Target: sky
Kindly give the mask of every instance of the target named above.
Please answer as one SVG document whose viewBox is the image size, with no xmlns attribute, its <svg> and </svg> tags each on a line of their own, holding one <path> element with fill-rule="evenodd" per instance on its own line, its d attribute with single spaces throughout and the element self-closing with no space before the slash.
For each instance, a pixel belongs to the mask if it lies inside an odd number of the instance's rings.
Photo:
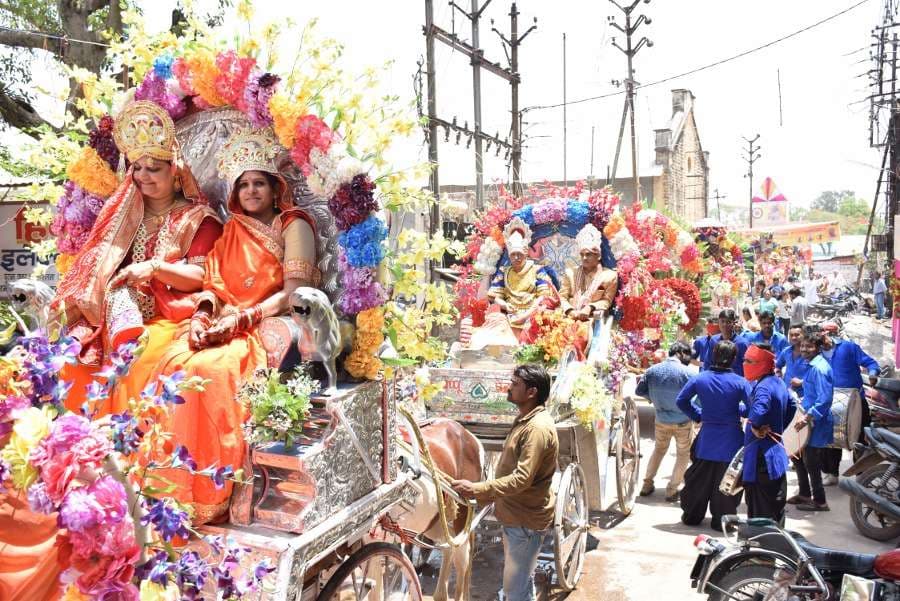
<svg viewBox="0 0 900 601">
<path fill-rule="evenodd" d="M 755 165 L 755 183 L 772 176 L 782 193 L 799 205 L 806 205 L 822 191 L 850 189 L 869 201 L 874 194 L 881 154 L 869 146 L 868 119 L 867 87 L 868 49 L 871 29 L 881 20 L 882 0 L 870 0 L 846 14 L 777 45 L 699 73 L 638 90 L 636 102 L 640 170 L 649 170 L 653 157 L 653 129 L 664 127 L 671 116 L 671 89 L 686 88 L 693 92 L 701 144 L 710 154 L 710 189 L 725 195 L 724 205 L 744 204 L 749 198 L 743 138 L 760 134 L 761 158 Z M 751 3 L 715 0 L 654 1 L 640 4 L 635 14 L 644 13 L 653 20 L 636 34 L 649 36 L 654 46 L 642 48 L 635 60 L 636 79 L 645 84 L 746 51 L 805 27 L 855 4 L 859 0 L 758 0 Z M 606 23 L 610 14 L 625 22 L 615 5 L 598 0 L 519 1 L 521 32 L 537 17 L 539 26 L 520 47 L 520 105 L 526 107 L 560 103 L 563 98 L 563 37 L 566 33 L 566 96 L 570 101 L 618 91 L 610 82 L 625 77 L 625 56 L 609 44 L 613 36 L 623 37 Z M 413 98 L 413 75 L 425 53 L 423 0 L 295 2 L 260 0 L 254 4 L 259 24 L 291 16 L 301 25 L 314 15 L 320 19 L 320 31 L 345 43 L 347 67 L 361 69 L 390 59 L 395 62 L 384 84 L 387 91 Z M 613 159 L 624 97 L 618 96 L 568 106 L 566 117 L 567 134 L 565 175 L 573 181 L 591 172 L 591 131 L 594 127 L 594 175 L 603 178 Z M 563 110 L 558 108 L 526 111 L 523 180 L 563 179 Z M 438 116 L 473 123 L 472 69 L 465 57 L 438 43 L 436 57 Z M 483 131 L 507 137 L 510 125 L 510 91 L 507 82 L 486 71 L 482 74 Z M 442 141 L 439 150 L 441 184 L 474 184 L 474 150 Z M 481 40 L 486 58 L 500 63 L 506 60 L 497 36 L 490 31 L 490 20 L 508 36 L 510 0 L 492 0 L 481 21 Z M 443 0 L 435 0 L 436 24 L 470 40 L 470 23 Z M 166 27 L 175 0 L 156 0 L 142 4 L 149 24 Z M 506 160 L 491 154 L 485 157 L 485 183 L 503 181 L 508 175 Z M 428 157 L 423 138 L 401 150 L 410 157 Z M 626 139 L 619 165 L 619 176 L 630 174 L 630 151 Z M 779 111 L 778 72 L 781 78 L 781 107 Z"/>
</svg>

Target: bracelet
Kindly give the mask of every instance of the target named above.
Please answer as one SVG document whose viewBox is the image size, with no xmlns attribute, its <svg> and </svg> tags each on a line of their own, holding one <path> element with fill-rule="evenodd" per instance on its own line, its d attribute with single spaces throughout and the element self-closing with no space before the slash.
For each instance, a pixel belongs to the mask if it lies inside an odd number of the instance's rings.
<svg viewBox="0 0 900 601">
<path fill-rule="evenodd" d="M 151 273 L 154 277 L 159 270 L 160 270 L 161 266 L 159 259 L 155 258 L 154 258 L 150 260 L 152 271 Z"/>
</svg>

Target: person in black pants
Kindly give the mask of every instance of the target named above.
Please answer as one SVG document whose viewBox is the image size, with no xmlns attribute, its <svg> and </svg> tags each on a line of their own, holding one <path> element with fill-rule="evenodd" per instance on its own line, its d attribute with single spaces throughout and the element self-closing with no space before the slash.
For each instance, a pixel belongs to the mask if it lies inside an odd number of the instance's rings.
<svg viewBox="0 0 900 601">
<path fill-rule="evenodd" d="M 714 530 L 721 530 L 722 515 L 735 514 L 742 495 L 728 496 L 719 492 L 719 484 L 733 457 L 743 444 L 743 434 L 740 423 L 741 416 L 746 414 L 746 405 L 751 391 L 749 383 L 731 370 L 737 354 L 737 346 L 732 340 L 719 340 L 712 349 L 710 370 L 702 372 L 686 383 L 676 398 L 677 407 L 694 421 L 700 423 L 702 427 L 692 450 L 692 463 L 685 473 L 684 487 L 681 493 L 682 523 L 689 525 L 699 525 L 705 517 L 708 507 L 712 516 L 711 525 Z M 700 407 L 695 406 L 692 402 L 694 395 L 698 399 Z"/>
<path fill-rule="evenodd" d="M 834 388 L 832 370 L 827 360 L 820 354 L 823 344 L 823 335 L 819 332 L 807 331 L 799 343 L 802 356 L 809 361 L 809 368 L 804 378 L 802 408 L 805 415 L 794 424 L 797 430 L 812 424 L 812 431 L 808 445 L 802 452 L 802 461 L 794 461 L 799 487 L 799 493 L 788 499 L 787 503 L 796 504 L 799 509 L 806 511 L 828 511 L 822 476 L 823 461 L 825 460 L 827 448 L 833 441 L 833 420 L 831 409 Z"/>
</svg>

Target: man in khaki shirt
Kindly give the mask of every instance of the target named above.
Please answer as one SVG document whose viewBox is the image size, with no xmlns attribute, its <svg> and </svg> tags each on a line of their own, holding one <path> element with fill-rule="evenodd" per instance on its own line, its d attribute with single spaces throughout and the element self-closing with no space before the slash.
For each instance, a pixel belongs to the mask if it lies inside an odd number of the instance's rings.
<svg viewBox="0 0 900 601">
<path fill-rule="evenodd" d="M 533 575 L 543 539 L 552 524 L 556 501 L 551 486 L 557 466 L 559 445 L 554 422 L 545 406 L 550 390 L 550 377 L 544 368 L 536 365 L 521 365 L 514 370 L 507 399 L 518 407 L 519 413 L 507 437 L 497 466 L 495 479 L 477 483 L 464 480 L 453 481 L 453 487 L 462 497 L 494 502 L 496 519 L 503 525 L 505 559 L 504 563 L 503 588 L 507 601 L 534 601 Z"/>
</svg>

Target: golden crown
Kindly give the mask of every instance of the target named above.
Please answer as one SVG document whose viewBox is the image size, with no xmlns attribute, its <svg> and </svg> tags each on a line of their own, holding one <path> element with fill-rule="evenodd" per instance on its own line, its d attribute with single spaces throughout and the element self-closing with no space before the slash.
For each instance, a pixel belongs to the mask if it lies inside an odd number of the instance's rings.
<svg viewBox="0 0 900 601">
<path fill-rule="evenodd" d="M 261 171 L 278 174 L 276 159 L 281 149 L 271 130 L 261 129 L 252 131 L 240 130 L 236 131 L 226 142 L 219 154 L 217 168 L 220 177 L 233 184 L 245 171 Z"/>
<path fill-rule="evenodd" d="M 175 135 L 174 123 L 165 109 L 150 101 L 133 101 L 122 109 L 115 122 L 113 133 L 115 143 L 131 163 L 145 156 L 150 156 L 159 160 L 170 161 L 174 158 Z"/>
</svg>

